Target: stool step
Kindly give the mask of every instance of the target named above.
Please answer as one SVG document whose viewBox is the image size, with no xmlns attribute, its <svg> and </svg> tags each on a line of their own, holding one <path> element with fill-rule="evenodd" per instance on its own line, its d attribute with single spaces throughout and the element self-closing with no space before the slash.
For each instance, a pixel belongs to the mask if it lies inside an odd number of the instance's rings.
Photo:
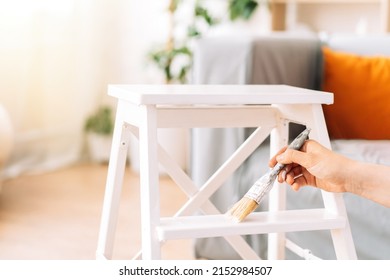
<svg viewBox="0 0 390 280">
<path fill-rule="evenodd" d="M 243 235 L 280 232 L 305 231 L 331 229 L 344 228 L 346 225 L 346 218 L 331 213 L 325 209 L 307 209 L 303 210 L 293 210 L 274 212 L 257 212 L 251 213 L 242 223 L 236 223 L 230 220 L 224 215 L 188 216 L 169 218 L 161 218 L 160 224 L 157 228 L 158 236 L 160 240 L 195 238 L 215 237 L 233 235 Z"/>
</svg>

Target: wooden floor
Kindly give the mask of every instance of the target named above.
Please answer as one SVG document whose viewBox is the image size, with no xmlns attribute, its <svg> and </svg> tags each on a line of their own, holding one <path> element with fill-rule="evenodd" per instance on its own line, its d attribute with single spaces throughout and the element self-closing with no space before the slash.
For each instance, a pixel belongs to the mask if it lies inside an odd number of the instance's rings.
<svg viewBox="0 0 390 280">
<path fill-rule="evenodd" d="M 24 176 L 3 182 L 3 187 L 0 196 L 0 259 L 19 260 L 35 259 L 40 260 L 71 260 L 94 259 L 95 255 L 107 169 L 107 165 L 80 165 L 45 174 Z M 117 230 L 113 259 L 130 259 L 140 248 L 139 187 L 139 176 L 128 169 L 125 178 L 120 207 L 120 213 Z M 169 178 L 162 177 L 160 181 L 161 197 L 161 216 L 168 216 L 176 212 L 185 200 L 185 196 Z M 162 248 L 162 259 L 193 259 L 192 246 L 192 240 L 176 240 L 166 242 Z"/>
</svg>

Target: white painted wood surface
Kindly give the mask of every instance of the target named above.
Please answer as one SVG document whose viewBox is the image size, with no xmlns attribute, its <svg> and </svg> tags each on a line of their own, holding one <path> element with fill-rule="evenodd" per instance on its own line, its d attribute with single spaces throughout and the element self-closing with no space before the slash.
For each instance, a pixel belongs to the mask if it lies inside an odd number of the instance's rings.
<svg viewBox="0 0 390 280">
<path fill-rule="evenodd" d="M 295 210 L 272 212 L 255 212 L 250 214 L 245 220 L 245 222 L 237 223 L 229 219 L 224 215 L 191 216 L 168 218 L 162 218 L 157 230 L 160 240 L 195 238 L 213 237 L 235 235 L 257 234 L 266 233 L 304 231 L 331 229 L 344 227 L 346 223 L 346 219 L 338 215 L 330 213 L 325 209 L 309 209 L 307 210 Z"/>
<path fill-rule="evenodd" d="M 107 178 L 103 206 L 98 242 L 96 254 L 97 259 L 111 259 L 113 251 L 114 244 L 115 230 L 117 222 L 120 198 L 122 187 L 128 147 L 130 136 L 130 132 L 127 126 L 124 122 L 124 117 L 122 113 L 126 108 L 121 109 L 122 104 L 118 104 L 114 130 Z"/>
<path fill-rule="evenodd" d="M 326 208 L 316 209 L 285 211 L 285 192 L 276 188 L 270 196 L 270 212 L 252 213 L 244 222 L 237 224 L 227 220 L 208 199 L 219 187 L 262 142 L 271 133 L 271 148 L 273 153 L 286 144 L 287 138 L 287 123 L 293 121 L 307 125 L 313 129 L 314 138 L 329 147 L 329 141 L 321 108 L 322 104 L 332 104 L 333 94 L 281 85 L 109 85 L 109 95 L 118 98 L 117 115 L 105 195 L 97 253 L 97 258 L 110 259 L 112 254 L 118 207 L 128 142 L 128 131 L 139 137 L 141 160 L 140 176 L 141 186 L 142 259 L 157 259 L 161 258 L 160 245 L 167 239 L 223 236 L 244 259 L 260 259 L 240 235 L 266 233 L 270 233 L 269 258 L 284 258 L 284 247 L 286 243 L 284 232 L 326 229 L 331 230 L 337 257 L 355 259 L 356 255 L 342 198 L 334 194 L 323 193 Z M 210 178 L 203 186 L 196 186 L 187 175 L 157 142 L 157 130 L 162 127 L 258 127 L 255 131 Z M 168 173 L 189 198 L 186 204 L 171 218 L 160 218 L 159 206 L 158 162 L 163 164 Z M 200 209 L 205 215 L 191 216 Z"/>
<path fill-rule="evenodd" d="M 274 129 L 271 133 L 270 144 L 270 158 L 274 155 L 279 151 L 282 146 L 288 145 L 288 122 L 282 119 Z M 268 255 L 268 259 L 272 260 L 285 258 L 285 242 L 286 238 L 284 232 L 276 232 L 274 233 L 269 233 L 268 238 L 268 248 L 273 248 L 267 251 Z M 272 212 L 282 211 L 286 209 L 286 184 L 282 184 L 276 181 L 274 185 L 269 194 L 269 211 Z"/>
<path fill-rule="evenodd" d="M 289 104 L 329 104 L 333 103 L 333 94 L 284 85 L 186 85 L 109 85 L 108 92 L 109 95 L 138 105 L 154 104 L 163 105 L 192 105 L 197 104 L 220 105 L 259 104 L 272 104 L 276 103 Z"/>
</svg>

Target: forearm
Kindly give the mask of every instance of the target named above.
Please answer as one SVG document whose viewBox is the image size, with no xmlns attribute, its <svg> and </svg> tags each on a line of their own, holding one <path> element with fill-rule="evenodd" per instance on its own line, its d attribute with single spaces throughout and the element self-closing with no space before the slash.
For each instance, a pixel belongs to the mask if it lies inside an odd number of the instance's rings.
<svg viewBox="0 0 390 280">
<path fill-rule="evenodd" d="M 376 202 L 387 207 L 390 207 L 390 166 L 379 165 L 359 162 L 355 162 L 350 170 L 349 178 L 345 185 L 346 189 L 350 192 L 371 200 Z"/>
</svg>

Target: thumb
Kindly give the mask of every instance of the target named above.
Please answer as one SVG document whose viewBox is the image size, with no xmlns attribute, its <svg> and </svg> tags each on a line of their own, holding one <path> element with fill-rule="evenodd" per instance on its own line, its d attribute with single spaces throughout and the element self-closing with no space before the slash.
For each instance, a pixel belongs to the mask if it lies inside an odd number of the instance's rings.
<svg viewBox="0 0 390 280">
<path fill-rule="evenodd" d="M 287 149 L 285 152 L 277 156 L 276 159 L 279 163 L 286 164 L 296 163 L 306 168 L 309 168 L 310 162 L 311 162 L 310 157 L 307 153 L 292 149 Z"/>
</svg>

